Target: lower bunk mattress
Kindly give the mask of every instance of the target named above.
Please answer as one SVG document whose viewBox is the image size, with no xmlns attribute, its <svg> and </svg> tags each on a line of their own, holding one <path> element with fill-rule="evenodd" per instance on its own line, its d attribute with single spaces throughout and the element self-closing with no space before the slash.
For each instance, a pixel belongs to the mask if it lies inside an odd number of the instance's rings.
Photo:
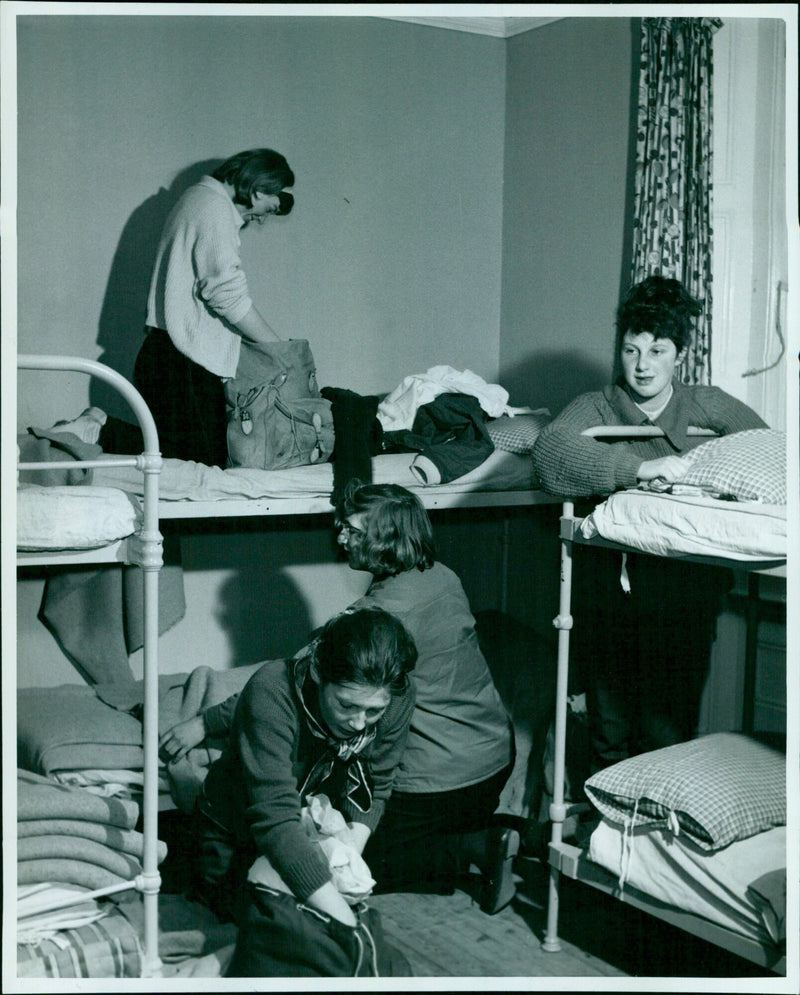
<svg viewBox="0 0 800 995">
<path fill-rule="evenodd" d="M 590 838 L 588 857 L 623 882 L 618 891 L 632 888 L 651 899 L 703 918 L 768 948 L 774 949 L 776 959 L 782 956 L 785 942 L 786 888 L 786 828 L 777 827 L 717 851 L 706 852 L 674 838 L 668 831 L 639 828 L 628 837 L 620 827 L 602 819 Z"/>
<path fill-rule="evenodd" d="M 583 785 L 587 796 L 602 817 L 588 842 L 587 860 L 613 875 L 611 890 L 623 899 L 626 888 L 670 908 L 696 916 L 754 944 L 761 951 L 757 958 L 768 967 L 780 963 L 785 954 L 787 873 L 786 788 L 786 756 L 776 738 L 764 734 L 715 733 L 629 758 L 592 774 Z"/>
<path fill-rule="evenodd" d="M 638 488 L 614 493 L 598 506 L 580 523 L 582 537 L 590 540 L 597 536 L 648 554 L 669 557 L 708 557 L 757 564 L 785 559 L 787 549 L 787 506 L 757 502 L 731 501 L 695 494 L 655 494 Z"/>
</svg>

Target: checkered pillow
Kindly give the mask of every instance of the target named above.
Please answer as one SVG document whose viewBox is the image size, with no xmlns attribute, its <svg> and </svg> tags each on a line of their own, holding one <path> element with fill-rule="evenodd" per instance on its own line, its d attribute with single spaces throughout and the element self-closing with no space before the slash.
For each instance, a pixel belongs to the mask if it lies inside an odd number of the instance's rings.
<svg viewBox="0 0 800 995">
<path fill-rule="evenodd" d="M 528 414 L 520 414 L 513 416 L 504 415 L 492 420 L 487 423 L 487 429 L 496 449 L 523 455 L 531 454 L 535 443 L 540 432 L 551 419 L 549 411 L 542 410 Z"/>
<path fill-rule="evenodd" d="M 754 429 L 708 440 L 685 455 L 691 462 L 690 470 L 679 483 L 700 485 L 726 496 L 731 496 L 740 501 L 754 501 L 781 505 L 787 503 L 787 485 L 786 436 L 784 432 L 770 429 Z"/>
<path fill-rule="evenodd" d="M 585 793 L 601 813 L 612 821 L 626 823 L 632 819 L 634 825 L 667 826 L 684 834 L 703 850 L 715 850 L 775 826 L 784 825 L 786 820 L 785 758 L 782 754 L 743 735 L 732 733 L 716 733 L 673 746 L 635 756 L 592 775 L 585 783 Z"/>
</svg>

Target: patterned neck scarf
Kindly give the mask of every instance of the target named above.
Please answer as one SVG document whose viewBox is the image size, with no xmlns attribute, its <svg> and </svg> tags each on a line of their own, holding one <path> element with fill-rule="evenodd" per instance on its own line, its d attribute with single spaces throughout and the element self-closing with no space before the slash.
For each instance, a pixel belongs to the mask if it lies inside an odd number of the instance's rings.
<svg viewBox="0 0 800 995">
<path fill-rule="evenodd" d="M 312 644 L 307 655 L 294 662 L 294 685 L 310 731 L 316 737 L 325 741 L 326 747 L 321 757 L 316 761 L 307 775 L 300 789 L 301 799 L 320 790 L 325 782 L 330 782 L 332 801 L 337 797 L 346 797 L 360 812 L 367 812 L 372 807 L 373 785 L 368 763 L 358 755 L 375 739 L 376 729 L 374 725 L 347 739 L 335 739 L 315 715 L 306 703 L 305 691 L 309 680 L 315 686 L 309 672 L 315 644 Z"/>
</svg>

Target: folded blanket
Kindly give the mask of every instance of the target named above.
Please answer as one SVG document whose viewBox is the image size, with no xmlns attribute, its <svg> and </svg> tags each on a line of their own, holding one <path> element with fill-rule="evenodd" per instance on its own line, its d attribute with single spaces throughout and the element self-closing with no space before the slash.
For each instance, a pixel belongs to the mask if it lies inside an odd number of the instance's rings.
<svg viewBox="0 0 800 995">
<path fill-rule="evenodd" d="M 120 828 L 116 826 L 82 820 L 53 818 L 17 822 L 18 853 L 22 852 L 23 841 L 31 837 L 50 836 L 63 836 L 78 840 L 92 840 L 120 853 L 127 854 L 141 860 L 143 856 L 144 836 L 136 830 Z M 159 864 L 166 854 L 166 845 L 159 840 Z"/>
<path fill-rule="evenodd" d="M 95 795 L 84 790 L 58 785 L 46 778 L 29 771 L 19 770 L 17 780 L 17 821 L 57 819 L 75 819 L 106 824 L 132 830 L 138 820 L 139 806 L 134 802 L 123 799 Z"/>
<path fill-rule="evenodd" d="M 22 689 L 17 696 L 18 762 L 22 768 L 52 777 L 93 770 L 141 771 L 143 764 L 141 713 L 144 699 L 144 684 L 139 681 Z M 159 676 L 159 732 L 164 731 L 239 692 L 262 663 L 220 672 L 204 665 L 188 673 L 168 674 Z M 223 742 L 207 741 L 182 760 L 167 767 L 166 772 L 174 800 L 183 811 L 191 811 L 199 787 L 210 764 L 220 755 Z M 56 817 L 68 817 L 55 804 Z M 51 786 L 55 783 L 46 777 L 44 783 Z"/>
<path fill-rule="evenodd" d="M 52 882 L 77 885 L 93 890 L 124 884 L 133 878 L 127 875 L 119 875 L 99 865 L 84 861 L 65 858 L 54 858 L 18 861 L 17 868 L 17 884 L 28 884 Z"/>
<path fill-rule="evenodd" d="M 112 849 L 104 844 L 85 838 L 48 834 L 38 836 L 24 837 L 18 840 L 17 853 L 18 863 L 60 860 L 78 860 L 85 863 L 92 864 L 109 871 L 124 879 L 132 879 L 142 872 L 142 864 L 139 858 Z M 166 847 L 163 843 L 159 848 L 161 859 L 166 855 Z"/>
<path fill-rule="evenodd" d="M 17 694 L 17 728 L 18 766 L 47 775 L 59 770 L 79 770 L 85 768 L 141 769 L 143 762 L 141 722 L 134 716 L 110 708 L 100 700 L 91 687 L 77 684 L 46 688 L 21 688 Z"/>
</svg>

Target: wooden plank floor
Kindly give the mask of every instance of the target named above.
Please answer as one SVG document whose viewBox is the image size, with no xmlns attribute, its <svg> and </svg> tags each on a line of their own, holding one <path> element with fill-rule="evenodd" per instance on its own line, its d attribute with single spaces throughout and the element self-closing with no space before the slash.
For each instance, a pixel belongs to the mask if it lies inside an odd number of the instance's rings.
<svg viewBox="0 0 800 995">
<path fill-rule="evenodd" d="M 458 890 L 452 896 L 397 894 L 372 896 L 369 903 L 380 911 L 387 939 L 407 956 L 414 978 L 499 978 L 514 979 L 646 977 L 651 979 L 776 977 L 761 968 L 653 919 L 587 886 L 562 879 L 560 898 L 560 952 L 545 952 L 540 945 L 545 931 L 548 871 L 537 861 L 517 861 L 517 898 L 496 916 L 486 916 L 466 891 Z M 599 982 L 607 989 L 610 982 Z"/>
<path fill-rule="evenodd" d="M 663 923 L 588 886 L 562 878 L 560 893 L 559 937 L 563 948 L 558 952 L 546 952 L 541 948 L 546 922 L 548 871 L 538 860 L 516 860 L 517 895 L 512 904 L 493 917 L 485 915 L 467 891 L 459 889 L 451 896 L 399 894 L 372 896 L 368 902 L 380 911 L 387 939 L 407 957 L 413 973 L 408 986 L 420 991 L 418 979 L 459 978 L 508 979 L 497 986 L 482 981 L 482 991 L 520 987 L 526 990 L 568 989 L 568 978 L 585 987 L 587 978 L 600 978 L 590 990 L 615 990 L 613 978 L 684 979 L 777 978 L 769 972 Z M 160 836 L 169 841 L 169 856 L 161 867 L 165 892 L 183 893 L 190 883 L 191 851 L 185 846 L 186 830 L 184 818 L 177 813 L 165 813 L 160 822 Z M 394 990 L 403 990 L 402 978 L 385 984 Z M 772 990 L 733 986 L 716 990 Z M 701 991 L 701 986 L 685 987 L 683 991 Z M 548 982 L 547 978 L 560 978 L 559 983 Z"/>
</svg>

